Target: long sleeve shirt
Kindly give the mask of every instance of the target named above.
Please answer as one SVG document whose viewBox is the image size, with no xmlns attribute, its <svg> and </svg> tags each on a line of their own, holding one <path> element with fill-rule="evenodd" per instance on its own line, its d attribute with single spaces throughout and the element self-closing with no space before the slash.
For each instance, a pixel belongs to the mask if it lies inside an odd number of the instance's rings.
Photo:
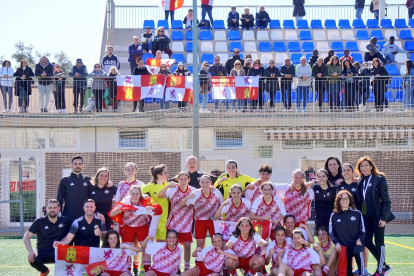
<svg viewBox="0 0 414 276">
<path fill-rule="evenodd" d="M 408 51 L 402 49 L 398 46 L 395 44 L 385 43 L 387 44 L 384 44 L 382 51 L 382 52 L 385 56 L 387 53 L 397 51 L 399 53 L 408 53 Z"/>
<path fill-rule="evenodd" d="M 311 66 L 308 64 L 302 65 L 300 64 L 296 66 L 296 68 L 295 75 L 299 77 L 297 85 L 300 86 L 309 86 L 311 85 L 311 81 L 312 71 Z M 302 79 L 303 74 L 304 75 L 306 75 L 306 79 Z"/>
<path fill-rule="evenodd" d="M 338 213 L 332 213 L 330 220 L 329 227 L 329 234 L 334 244 L 340 243 L 341 245 L 348 246 L 355 245 L 358 238 L 363 244 L 365 237 L 365 232 L 364 221 L 361 213 L 357 210 L 353 210 L 349 209 Z"/>
</svg>

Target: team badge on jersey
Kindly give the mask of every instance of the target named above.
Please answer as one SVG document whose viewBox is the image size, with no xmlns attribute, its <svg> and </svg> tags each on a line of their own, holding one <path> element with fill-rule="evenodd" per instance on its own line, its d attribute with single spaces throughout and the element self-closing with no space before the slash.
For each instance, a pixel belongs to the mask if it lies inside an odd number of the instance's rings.
<svg viewBox="0 0 414 276">
<path fill-rule="evenodd" d="M 272 208 L 271 211 L 272 212 L 276 212 L 276 208 Z"/>
<path fill-rule="evenodd" d="M 220 254 L 219 257 L 220 259 L 224 259 L 226 257 L 224 255 Z"/>
<path fill-rule="evenodd" d="M 354 216 L 353 216 L 349 219 L 352 221 L 356 221 L 356 217 Z"/>
<path fill-rule="evenodd" d="M 105 190 L 104 194 L 105 192 L 105 194 L 109 194 L 109 190 Z"/>
<path fill-rule="evenodd" d="M 83 184 L 86 188 L 87 184 L 85 181 Z"/>
<path fill-rule="evenodd" d="M 62 228 L 63 226 L 62 222 L 61 224 L 58 225 L 59 228 Z"/>
</svg>

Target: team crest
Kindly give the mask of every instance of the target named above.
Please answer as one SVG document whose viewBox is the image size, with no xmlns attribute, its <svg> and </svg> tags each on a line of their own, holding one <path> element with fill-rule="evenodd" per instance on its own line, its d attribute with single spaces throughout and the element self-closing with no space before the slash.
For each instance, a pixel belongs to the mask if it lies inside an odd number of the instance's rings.
<svg viewBox="0 0 414 276">
<path fill-rule="evenodd" d="M 220 259 L 224 259 L 225 257 L 225 256 L 220 254 L 219 257 Z"/>
<path fill-rule="evenodd" d="M 105 194 L 109 194 L 109 190 L 105 190 L 104 194 L 105 192 Z"/>
<path fill-rule="evenodd" d="M 86 188 L 87 184 L 85 181 L 83 184 Z"/>
<path fill-rule="evenodd" d="M 350 219 L 351 221 L 355 221 L 356 219 L 355 215 L 354 217 L 353 215 Z"/>
<path fill-rule="evenodd" d="M 271 211 L 274 212 L 276 211 L 276 208 L 272 208 Z"/>
<path fill-rule="evenodd" d="M 62 222 L 61 224 L 58 225 L 59 228 L 62 228 L 63 226 Z"/>
</svg>

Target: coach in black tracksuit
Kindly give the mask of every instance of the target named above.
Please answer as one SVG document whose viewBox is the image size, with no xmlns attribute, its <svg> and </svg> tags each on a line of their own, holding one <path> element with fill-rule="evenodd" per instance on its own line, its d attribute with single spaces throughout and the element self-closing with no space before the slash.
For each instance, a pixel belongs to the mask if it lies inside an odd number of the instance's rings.
<svg viewBox="0 0 414 276">
<path fill-rule="evenodd" d="M 381 274 L 387 275 L 391 268 L 385 263 L 385 245 L 384 241 L 385 225 L 396 218 L 391 211 L 391 201 L 388 192 L 388 185 L 384 174 L 379 172 L 373 161 L 370 157 L 361 157 L 358 161 L 356 171 L 360 177 L 357 188 L 357 194 L 358 210 L 360 210 L 363 216 L 366 231 L 365 240 L 365 245 L 376 259 L 378 264 L 377 269 L 378 274 L 383 275 Z M 375 245 L 373 242 L 373 236 L 375 236 Z"/>
<path fill-rule="evenodd" d="M 329 226 L 329 233 L 332 240 L 335 245 L 338 252 L 341 252 L 341 246 L 346 246 L 347 254 L 347 276 L 353 276 L 352 267 L 352 256 L 355 257 L 359 272 L 364 272 L 364 260 L 363 256 L 365 231 L 363 218 L 361 212 L 355 209 L 354 199 L 351 194 L 347 190 L 339 192 L 335 199 L 334 211 L 331 216 Z"/>
</svg>

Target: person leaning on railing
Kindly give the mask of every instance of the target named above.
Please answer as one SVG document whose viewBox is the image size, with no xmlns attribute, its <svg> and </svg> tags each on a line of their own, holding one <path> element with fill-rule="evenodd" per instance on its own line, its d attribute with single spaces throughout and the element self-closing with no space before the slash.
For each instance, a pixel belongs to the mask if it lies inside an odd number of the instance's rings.
<svg viewBox="0 0 414 276">
<path fill-rule="evenodd" d="M 344 110 L 349 112 L 350 111 L 354 111 L 354 109 L 356 101 L 356 82 L 353 77 L 358 75 L 357 74 L 357 70 L 356 69 L 348 59 L 345 59 L 342 64 L 342 76 L 347 76 L 344 80 L 344 95 L 343 93 L 344 101 Z"/>
<path fill-rule="evenodd" d="M 111 66 L 110 71 L 108 73 L 107 85 L 109 90 L 109 94 L 110 104 L 112 106 L 113 112 L 117 112 L 118 103 L 117 98 L 117 87 L 116 76 L 120 76 L 120 74 L 115 66 Z"/>
<path fill-rule="evenodd" d="M 143 59 L 140 56 L 137 60 L 137 66 L 135 67 L 133 72 L 132 75 L 151 75 L 144 63 Z M 143 98 L 142 100 L 139 101 L 140 103 L 138 112 L 144 112 L 144 106 L 145 102 Z M 133 108 L 132 112 L 136 112 L 138 101 L 134 101 L 133 104 Z"/>
<path fill-rule="evenodd" d="M 274 60 L 270 60 L 269 62 L 269 66 L 264 70 L 264 75 L 266 78 L 266 83 L 265 90 L 269 93 L 270 99 L 270 108 L 273 109 L 275 108 L 274 103 L 274 99 L 276 91 L 279 91 L 279 81 L 278 77 L 281 76 L 279 69 L 275 66 L 275 62 Z"/>
<path fill-rule="evenodd" d="M 315 92 L 318 92 L 318 111 L 322 113 L 322 106 L 323 102 L 326 83 L 325 77 L 328 76 L 328 70 L 327 65 L 323 63 L 323 59 L 321 58 L 322 57 L 318 58 L 317 63 L 314 64 L 312 68 L 312 76 L 315 77 Z"/>
<path fill-rule="evenodd" d="M 166 64 L 162 62 L 160 65 L 160 69 L 157 73 L 163 75 L 167 79 L 168 76 L 172 74 L 171 73 L 168 68 Z M 164 90 L 164 95 L 162 99 L 161 98 L 159 102 L 160 104 L 160 109 L 162 110 L 164 107 L 164 103 L 165 105 L 165 109 L 169 109 L 169 105 L 170 101 L 165 101 L 165 93 L 166 87 Z"/>
<path fill-rule="evenodd" d="M 296 70 L 295 66 L 291 62 L 290 58 L 286 58 L 285 63 L 281 66 L 280 73 L 282 77 L 281 80 L 281 91 L 282 101 L 284 104 L 284 111 L 282 112 L 290 112 L 291 110 L 291 104 L 292 100 L 291 96 L 292 92 L 292 86 L 293 78 L 291 78 L 295 76 L 295 70 Z M 286 91 L 287 93 L 287 102 L 286 99 Z"/>
<path fill-rule="evenodd" d="M 202 101 L 200 109 L 200 113 L 211 113 L 207 109 L 208 95 L 210 90 L 209 71 L 208 73 L 209 67 L 209 63 L 206 61 L 204 61 L 201 68 L 200 69 L 199 73 L 200 87 L 200 94 L 202 97 Z"/>
<path fill-rule="evenodd" d="M 33 81 L 31 77 L 35 75 L 31 68 L 27 66 L 27 60 L 22 60 L 19 67 L 14 74 L 15 78 L 15 94 L 18 98 L 19 113 L 29 113 L 29 97 L 32 92 L 32 87 Z"/>
<path fill-rule="evenodd" d="M 191 74 L 187 68 L 185 68 L 183 62 L 179 62 L 178 64 L 178 68 L 176 70 L 173 74 L 179 76 L 191 76 Z M 185 108 L 187 104 L 187 102 L 185 101 L 178 101 L 178 107 L 179 107 L 181 112 L 186 112 Z"/>
<path fill-rule="evenodd" d="M 331 58 L 327 65 L 328 69 L 329 83 L 329 91 L 328 89 L 329 103 L 330 111 L 335 111 L 335 110 L 339 111 L 340 107 L 340 97 L 341 83 L 339 79 L 339 77 L 342 73 L 342 69 L 338 56 L 335 55 L 331 57 Z"/>
<path fill-rule="evenodd" d="M 414 109 L 414 65 L 412 61 L 413 60 L 408 59 L 405 63 L 406 67 L 406 71 L 405 76 L 403 79 L 403 86 L 404 90 L 403 99 L 403 109 L 406 111 L 410 111 L 408 110 Z"/>
<path fill-rule="evenodd" d="M 64 78 L 65 74 L 64 73 L 61 69 L 61 67 L 59 64 L 55 64 L 54 72 L 53 74 L 55 78 L 52 83 L 52 91 L 54 95 L 56 112 L 61 113 L 66 113 L 65 89 L 66 82 L 66 78 Z"/>
<path fill-rule="evenodd" d="M 83 113 L 82 112 L 82 110 L 84 103 L 84 99 L 85 91 L 87 84 L 86 76 L 88 75 L 87 69 L 85 65 L 83 64 L 82 59 L 78 58 L 76 61 L 76 65 L 74 66 L 73 67 L 71 72 L 69 75 L 73 77 L 73 89 L 74 99 L 73 103 L 74 109 L 74 113 L 78 113 L 78 104 L 79 106 L 79 112 Z M 79 99 L 80 96 L 80 101 Z"/>
<path fill-rule="evenodd" d="M 104 93 L 106 88 L 106 85 L 103 77 L 107 75 L 105 71 L 101 69 L 100 63 L 96 63 L 94 66 L 94 70 L 88 76 L 93 77 L 92 88 L 93 93 L 95 98 L 95 111 L 98 112 L 102 112 L 103 98 Z"/>
<path fill-rule="evenodd" d="M 229 75 L 232 76 L 246 76 L 246 72 L 243 70 L 242 65 L 242 60 L 237 60 L 234 62 L 234 66 Z M 238 101 L 237 99 L 238 106 L 238 110 L 240 111 L 245 108 L 244 101 L 245 100 L 240 99 Z M 231 101 L 235 101 L 237 100 L 233 100 Z"/>
<path fill-rule="evenodd" d="M 300 62 L 300 64 L 296 66 L 295 73 L 295 74 L 298 78 L 297 89 L 297 100 L 296 98 L 297 106 L 297 110 L 295 111 L 299 112 L 300 110 L 301 99 L 303 98 L 303 107 L 302 112 L 306 112 L 307 101 L 308 95 L 309 87 L 311 84 L 312 70 L 310 65 L 306 63 L 306 59 L 305 57 L 301 57 Z"/>
<path fill-rule="evenodd" d="M 44 112 L 46 113 L 48 112 L 47 107 L 49 104 L 52 92 L 52 79 L 47 77 L 53 76 L 53 67 L 46 56 L 43 56 L 38 64 L 36 64 L 35 69 L 35 76 L 39 77 L 38 82 L 39 99 L 41 110 L 40 108 L 40 112 Z"/>
<path fill-rule="evenodd" d="M 264 79 L 262 78 L 264 75 L 264 69 L 259 59 L 257 59 L 253 62 L 253 66 L 249 71 L 248 76 L 258 76 L 259 78 L 259 91 L 257 100 L 251 100 L 251 109 L 256 109 L 258 103 L 260 111 L 263 107 L 263 91 Z"/>
<path fill-rule="evenodd" d="M 374 58 L 372 65 L 373 67 L 371 73 L 375 78 L 374 79 L 371 83 L 375 99 L 375 107 L 372 111 L 372 112 L 379 111 L 387 111 L 387 109 L 384 109 L 385 100 L 385 96 L 386 86 L 389 82 L 389 74 L 384 66 L 383 66 L 378 58 Z"/>
</svg>

